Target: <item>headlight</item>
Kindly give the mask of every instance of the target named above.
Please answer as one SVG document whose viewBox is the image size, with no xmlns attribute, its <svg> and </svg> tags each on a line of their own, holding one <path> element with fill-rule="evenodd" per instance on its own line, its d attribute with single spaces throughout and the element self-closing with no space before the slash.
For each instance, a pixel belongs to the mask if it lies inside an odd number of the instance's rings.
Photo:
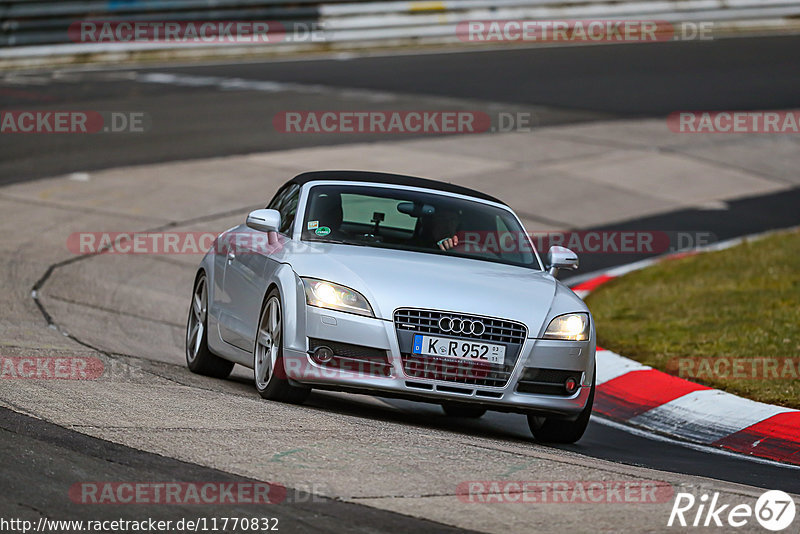
<svg viewBox="0 0 800 534">
<path fill-rule="evenodd" d="M 583 341 L 589 339 L 589 316 L 585 313 L 572 313 L 555 317 L 548 326 L 544 334 L 544 339 Z"/>
<path fill-rule="evenodd" d="M 308 305 L 373 317 L 374 315 L 372 309 L 365 297 L 356 291 L 351 289 L 331 282 L 310 278 L 302 278 L 305 290 L 306 298 Z"/>
</svg>

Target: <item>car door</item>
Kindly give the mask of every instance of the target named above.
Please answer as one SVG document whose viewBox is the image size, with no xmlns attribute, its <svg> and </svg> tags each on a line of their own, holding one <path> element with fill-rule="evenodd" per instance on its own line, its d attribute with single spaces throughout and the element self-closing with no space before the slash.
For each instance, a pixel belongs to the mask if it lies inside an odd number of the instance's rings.
<svg viewBox="0 0 800 534">
<path fill-rule="evenodd" d="M 273 273 L 280 263 L 274 257 L 280 250 L 266 245 L 267 234 L 241 225 L 228 239 L 221 286 L 222 292 L 221 299 L 226 307 L 221 315 L 220 326 L 220 335 L 224 341 L 247 351 L 252 350 L 256 329 L 264 292 Z M 281 214 L 280 240 L 284 240 L 290 238 L 299 199 L 299 185 L 290 184 L 277 194 L 267 208 L 278 210 Z"/>
</svg>

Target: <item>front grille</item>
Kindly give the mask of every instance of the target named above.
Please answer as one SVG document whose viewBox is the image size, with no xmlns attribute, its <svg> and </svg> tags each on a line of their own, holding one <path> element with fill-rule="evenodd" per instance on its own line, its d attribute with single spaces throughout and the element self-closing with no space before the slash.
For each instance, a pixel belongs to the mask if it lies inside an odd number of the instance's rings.
<svg viewBox="0 0 800 534">
<path fill-rule="evenodd" d="M 404 372 L 410 378 L 445 381 L 480 386 L 503 387 L 507 384 L 527 335 L 525 324 L 506 320 L 460 313 L 404 308 L 395 311 L 394 319 Z M 490 343 L 503 344 L 506 348 L 506 359 L 504 365 L 413 354 L 412 348 L 414 334 L 431 334 L 456 339 L 468 338 Z M 483 331 L 479 333 L 450 332 L 441 330 L 439 323 L 441 318 L 458 319 L 469 321 L 479 321 L 483 326 Z"/>
<path fill-rule="evenodd" d="M 480 321 L 486 329 L 481 335 L 465 334 L 459 336 L 497 343 L 516 343 L 521 345 L 525 340 L 527 332 L 525 325 L 507 320 L 450 312 L 435 311 L 415 309 L 397 309 L 394 315 L 395 325 L 397 329 L 407 330 L 418 333 L 443 334 L 449 334 L 439 329 L 439 320 L 444 317 Z"/>
<path fill-rule="evenodd" d="M 309 353 L 313 353 L 317 348 L 325 346 L 331 349 L 334 353 L 333 359 L 329 362 L 325 366 L 363 374 L 379 376 L 391 376 L 391 366 L 388 359 L 387 351 L 370 347 L 356 345 L 313 338 L 309 338 Z"/>
<path fill-rule="evenodd" d="M 567 379 L 571 377 L 580 382 L 582 373 L 578 371 L 569 371 L 553 369 L 537 368 L 525 368 L 517 384 L 517 392 L 522 393 L 567 396 L 564 384 Z"/>
</svg>

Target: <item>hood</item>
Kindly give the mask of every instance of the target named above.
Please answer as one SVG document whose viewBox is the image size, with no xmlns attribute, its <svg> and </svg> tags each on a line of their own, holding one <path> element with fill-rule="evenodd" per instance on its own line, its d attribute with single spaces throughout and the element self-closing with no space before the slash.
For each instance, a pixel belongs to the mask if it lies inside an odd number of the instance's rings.
<svg viewBox="0 0 800 534">
<path fill-rule="evenodd" d="M 420 308 L 459 312 L 515 320 L 528 325 L 529 336 L 537 335 L 553 303 L 557 281 L 543 271 L 459 257 L 360 246 L 295 242 L 296 246 L 287 247 L 285 261 L 291 264 L 298 276 L 317 278 L 340 284 L 359 291 L 369 300 L 377 317 L 391 321 L 394 310 L 401 307 Z"/>
</svg>

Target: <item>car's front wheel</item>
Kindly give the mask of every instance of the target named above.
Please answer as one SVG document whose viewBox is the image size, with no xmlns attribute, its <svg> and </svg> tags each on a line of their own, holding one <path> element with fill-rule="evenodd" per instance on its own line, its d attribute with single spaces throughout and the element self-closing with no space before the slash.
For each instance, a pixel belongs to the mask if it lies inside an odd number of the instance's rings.
<svg viewBox="0 0 800 534">
<path fill-rule="evenodd" d="M 593 378 L 592 384 L 589 397 L 585 407 L 575 420 L 568 420 L 552 418 L 545 418 L 532 415 L 527 416 L 529 427 L 536 440 L 541 442 L 550 443 L 570 444 L 576 442 L 581 439 L 587 427 L 591 414 L 595 392 L 595 378 Z"/>
<path fill-rule="evenodd" d="M 196 279 L 187 324 L 185 349 L 187 365 L 192 372 L 217 378 L 226 378 L 234 367 L 234 363 L 219 357 L 212 353 L 208 347 L 207 317 L 208 305 L 207 276 L 202 272 Z"/>
<path fill-rule="evenodd" d="M 487 410 L 479 406 L 473 406 L 464 404 L 444 403 L 443 402 L 442 407 L 446 415 L 451 417 L 470 418 L 474 418 L 476 419 L 481 417 L 485 414 Z"/>
<path fill-rule="evenodd" d="M 256 390 L 265 399 L 298 404 L 304 402 L 310 393 L 310 389 L 293 386 L 288 381 L 284 367 L 283 352 L 283 315 L 280 295 L 277 289 L 273 289 L 266 298 L 260 315 L 254 348 L 254 369 Z"/>
</svg>

